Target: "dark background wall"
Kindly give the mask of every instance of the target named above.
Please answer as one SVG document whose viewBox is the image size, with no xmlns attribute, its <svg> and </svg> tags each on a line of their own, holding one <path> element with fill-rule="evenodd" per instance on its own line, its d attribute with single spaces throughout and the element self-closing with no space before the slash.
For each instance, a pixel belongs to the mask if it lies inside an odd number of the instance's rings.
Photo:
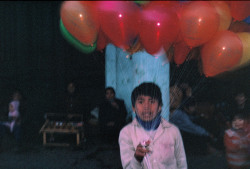
<svg viewBox="0 0 250 169">
<path fill-rule="evenodd" d="M 15 2 L 0 2 L 0 109 L 0 115 L 8 113 L 7 107 L 10 96 L 14 89 L 19 89 L 22 93 L 27 106 L 25 116 L 34 133 L 38 134 L 38 131 L 44 120 L 43 115 L 48 112 L 55 112 L 58 110 L 57 103 L 66 88 L 68 81 L 75 80 L 82 98 L 82 103 L 85 107 L 85 111 L 89 112 L 103 97 L 103 93 L 105 85 L 105 64 L 104 52 L 95 51 L 94 53 L 87 55 L 80 52 L 68 43 L 62 36 L 59 29 L 60 9 L 61 1 L 41 1 L 28 2 L 17 1 Z M 181 81 L 185 81 L 189 82 L 196 88 L 195 92 L 200 98 L 213 99 L 222 99 L 228 97 L 232 88 L 243 89 L 250 95 L 249 84 L 250 80 L 249 75 L 249 67 L 223 76 L 219 78 L 206 78 L 198 72 L 197 62 L 189 62 L 178 67 L 171 65 L 171 76 L 170 83 Z"/>
<path fill-rule="evenodd" d="M 83 99 L 82 104 L 86 107 L 84 111 L 88 111 L 102 98 L 104 89 L 104 53 L 97 51 L 91 54 L 87 55 L 80 52 L 68 43 L 62 36 L 59 29 L 60 9 L 61 1 L 44 2 L 34 1 L 27 2 L 18 1 L 14 2 L 0 2 L 0 102 L 1 114 L 8 114 L 7 106 L 11 93 L 16 89 L 21 90 L 26 104 L 26 109 L 25 116 L 30 122 L 33 128 L 38 129 L 44 121 L 43 115 L 48 112 L 56 112 L 58 108 L 56 106 L 60 98 L 66 90 L 67 83 L 71 80 L 75 81 Z"/>
</svg>

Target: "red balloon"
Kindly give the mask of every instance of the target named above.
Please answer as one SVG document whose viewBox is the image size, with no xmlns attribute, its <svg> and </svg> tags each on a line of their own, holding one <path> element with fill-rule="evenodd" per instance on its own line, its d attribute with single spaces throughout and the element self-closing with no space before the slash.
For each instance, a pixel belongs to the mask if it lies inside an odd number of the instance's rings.
<svg viewBox="0 0 250 169">
<path fill-rule="evenodd" d="M 249 16 L 250 14 L 250 1 L 230 1 L 231 14 L 234 19 L 239 20 L 243 20 Z"/>
<path fill-rule="evenodd" d="M 97 40 L 97 45 L 96 49 L 100 51 L 101 51 L 110 43 L 112 42 L 108 39 L 108 38 L 103 32 L 100 28 Z"/>
<path fill-rule="evenodd" d="M 138 34 L 136 31 L 137 21 L 136 17 L 138 12 L 139 8 L 134 2 L 126 1 L 98 1 L 99 19 L 101 28 L 115 46 L 125 49 L 128 49 L 130 45 L 132 45 L 135 39 Z"/>
<path fill-rule="evenodd" d="M 62 5 L 60 10 L 60 14 L 63 24 L 70 34 L 78 40 L 85 45 L 91 45 L 96 42 L 99 26 L 98 21 L 97 14 L 94 10 L 93 6 L 93 2 L 89 1 L 79 2 L 81 1 L 65 1 Z"/>
<path fill-rule="evenodd" d="M 213 37 L 213 36 L 217 31 L 219 27 L 219 23 L 220 19 L 214 6 L 212 6 L 209 2 L 201 1 L 192 1 L 192 2 L 186 5 L 184 5 L 181 11 L 180 20 L 180 25 L 181 31 L 185 41 L 189 46 L 194 47 L 199 46 L 205 43 L 210 39 Z"/>
<path fill-rule="evenodd" d="M 152 2 L 152 3 L 147 4 L 143 9 L 139 16 L 140 24 L 138 25 L 138 29 L 140 40 L 142 44 L 148 53 L 153 54 L 157 53 L 164 45 L 170 42 L 174 42 L 176 39 L 179 32 L 179 21 L 177 16 L 176 13 L 171 10 L 172 9 L 163 3 L 165 2 L 157 3 Z"/>
<path fill-rule="evenodd" d="M 174 47 L 174 60 L 177 65 L 179 65 L 183 64 L 187 57 L 187 56 L 191 49 L 184 41 L 182 41 L 180 42 L 175 44 Z"/>
<path fill-rule="evenodd" d="M 242 56 L 243 50 L 243 45 L 240 39 L 236 33 L 230 31 L 224 30 L 226 31 L 221 31 L 216 34 L 213 39 L 212 39 L 203 46 L 201 52 L 201 56 L 204 74 L 208 77 L 209 76 L 214 76 L 218 74 L 229 70 L 237 64 L 238 64 Z"/>
</svg>

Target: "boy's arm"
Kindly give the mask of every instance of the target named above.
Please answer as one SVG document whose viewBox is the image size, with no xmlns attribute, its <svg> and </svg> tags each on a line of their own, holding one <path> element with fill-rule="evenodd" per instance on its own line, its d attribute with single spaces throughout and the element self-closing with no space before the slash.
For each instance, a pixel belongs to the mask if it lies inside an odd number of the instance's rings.
<svg viewBox="0 0 250 169">
<path fill-rule="evenodd" d="M 177 164 L 177 168 L 180 169 L 187 169 L 187 164 L 185 151 L 182 138 L 180 133 L 179 129 L 176 129 L 176 134 L 175 149 L 175 155 Z"/>
<path fill-rule="evenodd" d="M 135 148 L 134 148 L 130 132 L 128 132 L 128 128 L 123 128 L 120 133 L 119 139 L 120 153 L 121 158 L 122 166 L 124 169 L 141 169 L 142 166 L 140 162 L 137 161 L 134 155 L 135 153 Z"/>
</svg>

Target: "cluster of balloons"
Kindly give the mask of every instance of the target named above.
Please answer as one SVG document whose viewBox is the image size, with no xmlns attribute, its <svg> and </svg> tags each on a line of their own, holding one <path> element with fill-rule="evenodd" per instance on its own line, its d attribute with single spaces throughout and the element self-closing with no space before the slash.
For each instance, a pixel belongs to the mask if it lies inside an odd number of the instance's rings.
<svg viewBox="0 0 250 169">
<path fill-rule="evenodd" d="M 230 30 L 231 25 L 238 21 L 242 21 L 250 15 L 250 1 L 66 1 L 62 3 L 60 11 L 61 20 L 60 21 L 60 28 L 63 35 L 70 43 L 84 53 L 90 53 L 96 50 L 103 50 L 109 42 L 116 46 L 128 51 L 134 45 L 140 43 L 147 52 L 153 55 L 163 49 L 167 52 L 172 46 L 174 53 L 173 61 L 177 64 L 181 64 L 185 61 L 188 54 L 193 48 L 200 47 L 200 55 L 202 62 L 203 71 L 206 76 L 214 76 L 225 71 L 234 69 L 247 63 L 250 58 L 250 51 L 249 47 L 250 35 L 249 24 L 243 32 Z"/>
</svg>

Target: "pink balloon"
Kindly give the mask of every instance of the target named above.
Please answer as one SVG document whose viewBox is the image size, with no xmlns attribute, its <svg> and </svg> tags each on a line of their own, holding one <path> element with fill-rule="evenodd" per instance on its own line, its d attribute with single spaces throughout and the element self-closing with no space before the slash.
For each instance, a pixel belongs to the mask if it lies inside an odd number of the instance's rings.
<svg viewBox="0 0 250 169">
<path fill-rule="evenodd" d="M 229 31 L 220 31 L 215 35 L 213 39 L 212 39 L 203 46 L 201 52 L 201 56 L 204 74 L 207 76 L 214 76 L 218 74 L 229 70 L 237 64 L 240 60 L 242 56 L 243 45 L 240 39 L 236 33 Z"/>
</svg>

